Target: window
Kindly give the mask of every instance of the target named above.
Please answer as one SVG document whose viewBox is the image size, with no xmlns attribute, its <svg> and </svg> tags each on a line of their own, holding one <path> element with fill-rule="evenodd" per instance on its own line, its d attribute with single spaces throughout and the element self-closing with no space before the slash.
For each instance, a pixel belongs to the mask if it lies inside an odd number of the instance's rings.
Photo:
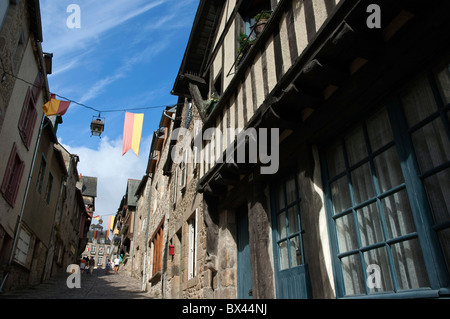
<svg viewBox="0 0 450 319">
<path fill-rule="evenodd" d="M 23 228 L 21 228 L 19 235 L 15 252 L 14 260 L 18 263 L 24 266 L 26 266 L 28 254 L 30 246 L 31 238 L 31 234 Z"/>
<path fill-rule="evenodd" d="M 192 109 L 192 102 L 191 100 L 187 100 L 186 114 L 185 127 L 185 128 L 189 128 L 189 126 L 193 116 Z"/>
<path fill-rule="evenodd" d="M 154 235 L 152 239 L 153 251 L 153 263 L 152 274 L 154 275 L 161 270 L 162 263 L 162 259 L 163 237 L 163 225 L 161 225 Z"/>
<path fill-rule="evenodd" d="M 178 168 L 175 168 L 175 172 L 173 182 L 172 204 L 176 204 L 177 198 L 177 194 L 178 188 L 177 190 L 178 182 Z"/>
<path fill-rule="evenodd" d="M 253 30 L 256 21 L 255 18 L 256 15 L 264 11 L 271 12 L 271 6 L 269 0 L 254 0 L 252 1 L 244 1 L 240 8 L 239 12 L 243 22 L 242 30 L 241 31 L 248 36 L 250 41 L 255 39 L 255 33 Z"/>
<path fill-rule="evenodd" d="M 4 19 L 8 10 L 9 5 L 10 1 L 11 0 L 0 0 L 0 28 L 1 30 L 4 20 Z"/>
<path fill-rule="evenodd" d="M 197 219 L 198 209 L 196 209 L 194 216 L 190 219 L 188 221 L 188 238 L 189 242 L 188 245 L 189 249 L 188 254 L 188 280 L 191 279 L 196 276 L 196 267 L 197 251 L 196 247 L 197 243 Z"/>
<path fill-rule="evenodd" d="M 7 202 L 13 207 L 14 207 L 24 168 L 25 164 L 24 163 L 17 152 L 17 147 L 14 142 L 6 168 L 2 184 L 0 190 Z"/>
<path fill-rule="evenodd" d="M 65 250 L 64 247 L 64 242 L 60 239 L 58 239 L 56 243 L 55 252 L 55 256 L 54 258 L 56 262 L 58 265 L 62 265 Z"/>
<path fill-rule="evenodd" d="M 186 186 L 187 180 L 187 171 L 188 155 L 188 151 L 186 148 L 183 152 L 183 159 L 180 164 L 180 187 L 182 191 Z"/>
<path fill-rule="evenodd" d="M 331 217 L 338 272 L 337 280 L 341 296 L 373 294 L 384 292 L 396 293 L 408 291 L 419 293 L 425 288 L 441 289 L 440 283 L 445 281 L 445 265 L 443 254 L 447 253 L 447 265 L 449 261 L 448 237 L 450 228 L 450 143 L 449 104 L 444 104 L 445 95 L 441 98 L 432 74 L 421 78 L 411 86 L 387 108 L 382 109 L 329 146 L 323 155 L 326 159 L 327 209 Z M 376 285 L 367 285 L 368 265 L 375 265 L 379 267 L 380 282 Z M 450 80 L 447 67 L 437 74 L 443 76 L 439 83 L 448 92 Z M 436 232 L 441 241 L 443 249 L 430 233 Z M 431 215 L 434 222 L 429 223 Z"/>
<path fill-rule="evenodd" d="M 53 182 L 54 178 L 52 173 L 50 172 L 49 172 L 47 184 L 46 192 L 45 196 L 47 204 L 50 204 L 51 195 L 53 184 Z"/>
<path fill-rule="evenodd" d="M 44 81 L 44 77 L 42 73 L 38 72 L 32 87 L 29 87 L 26 96 L 20 117 L 18 126 L 20 135 L 26 147 L 29 148 L 31 141 L 37 116 L 36 104 L 38 103 L 38 100 L 41 93 Z"/>
<path fill-rule="evenodd" d="M 42 156 L 38 174 L 37 188 L 39 193 L 43 192 L 42 191 L 44 180 L 44 179 L 46 168 L 47 163 L 45 158 L 43 154 Z"/>
<path fill-rule="evenodd" d="M 274 201 L 276 209 L 275 214 L 277 234 L 277 241 L 279 260 L 279 270 L 282 270 L 295 267 L 304 264 L 304 258 L 301 232 L 300 213 L 300 200 L 296 178 L 292 177 L 275 187 L 274 197 L 275 197 Z"/>
<path fill-rule="evenodd" d="M 238 68 L 246 55 L 248 51 L 256 40 L 265 25 L 263 21 L 267 17 L 261 17 L 260 14 L 269 15 L 272 13 L 270 0 L 252 0 L 250 1 L 243 1 L 239 7 L 239 14 L 240 18 L 236 22 L 239 26 L 240 30 L 236 40 L 236 45 L 237 47 L 235 65 Z M 226 75 L 230 76 L 232 69 Z"/>
<path fill-rule="evenodd" d="M 221 71 L 217 76 L 215 80 L 213 85 L 213 89 L 217 96 L 217 98 L 220 98 L 223 92 L 223 83 L 222 85 L 223 72 Z"/>
<path fill-rule="evenodd" d="M 22 139 L 26 147 L 29 148 L 30 146 L 33 133 L 34 125 L 36 121 L 37 113 L 36 108 L 35 101 L 32 95 L 32 90 L 29 88 L 26 96 L 22 111 L 19 122 L 19 132 Z"/>
<path fill-rule="evenodd" d="M 90 253 L 91 255 L 95 255 L 96 253 L 96 246 L 94 243 L 92 246 L 91 244 L 91 249 Z"/>
</svg>

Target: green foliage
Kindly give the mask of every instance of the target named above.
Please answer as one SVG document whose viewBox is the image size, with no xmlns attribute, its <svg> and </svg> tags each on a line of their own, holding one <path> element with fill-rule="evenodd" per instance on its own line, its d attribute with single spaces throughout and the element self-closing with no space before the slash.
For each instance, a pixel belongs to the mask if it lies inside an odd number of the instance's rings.
<svg viewBox="0 0 450 319">
<path fill-rule="evenodd" d="M 272 13 L 265 11 L 263 11 L 254 16 L 255 21 L 264 20 L 268 20 L 270 18 L 271 14 Z"/>
</svg>

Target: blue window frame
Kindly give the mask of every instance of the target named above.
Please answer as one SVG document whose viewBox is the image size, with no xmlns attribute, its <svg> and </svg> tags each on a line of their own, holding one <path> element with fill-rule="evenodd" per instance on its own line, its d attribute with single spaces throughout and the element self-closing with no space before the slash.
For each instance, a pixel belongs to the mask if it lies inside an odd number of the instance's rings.
<svg viewBox="0 0 450 319">
<path fill-rule="evenodd" d="M 312 298 L 311 285 L 308 267 L 305 256 L 303 240 L 304 229 L 301 220 L 301 213 L 300 208 L 301 202 L 299 184 L 299 175 L 296 173 L 284 178 L 271 187 L 272 232 L 274 259 L 274 264 L 276 291 L 277 298 L 284 299 L 303 299 Z"/>
<path fill-rule="evenodd" d="M 274 224 L 276 227 L 276 242 L 279 260 L 278 258 L 279 271 L 299 266 L 305 263 L 304 258 L 302 238 L 302 229 L 300 215 L 300 200 L 297 183 L 296 174 L 294 176 L 279 184 L 274 188 L 274 204 L 273 215 L 275 219 Z"/>
<path fill-rule="evenodd" d="M 330 232 L 337 297 L 406 293 L 421 296 L 445 294 L 449 292 L 450 202 L 450 129 L 449 121 L 450 79 L 448 63 L 421 77 L 380 110 L 347 132 L 322 151 L 322 164 L 328 221 Z M 378 276 L 372 277 L 374 264 Z"/>
</svg>

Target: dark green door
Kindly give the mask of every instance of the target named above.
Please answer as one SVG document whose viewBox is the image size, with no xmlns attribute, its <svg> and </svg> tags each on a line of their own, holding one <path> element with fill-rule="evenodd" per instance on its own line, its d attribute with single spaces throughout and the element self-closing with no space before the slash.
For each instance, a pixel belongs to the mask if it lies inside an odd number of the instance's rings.
<svg viewBox="0 0 450 319">
<path fill-rule="evenodd" d="M 236 210 L 237 218 L 237 244 L 238 252 L 237 256 L 238 278 L 238 299 L 251 299 L 252 284 L 251 271 L 250 259 L 249 236 L 249 232 L 248 215 L 247 208 L 244 206 Z"/>
<path fill-rule="evenodd" d="M 273 235 L 276 288 L 277 298 L 284 299 L 305 299 L 310 298 L 311 294 L 310 279 L 303 248 L 303 241 L 302 236 L 303 230 L 300 215 L 300 200 L 297 180 L 295 175 L 280 183 L 272 189 L 272 215 Z"/>
</svg>

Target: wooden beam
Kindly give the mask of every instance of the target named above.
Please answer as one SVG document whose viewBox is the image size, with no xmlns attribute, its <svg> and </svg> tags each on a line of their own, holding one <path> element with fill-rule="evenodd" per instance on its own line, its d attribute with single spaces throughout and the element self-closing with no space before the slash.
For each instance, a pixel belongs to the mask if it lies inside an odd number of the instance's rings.
<svg viewBox="0 0 450 319">
<path fill-rule="evenodd" d="M 221 170 L 223 171 L 218 172 L 214 177 L 214 181 L 219 184 L 227 186 L 230 185 L 237 185 L 240 181 L 239 176 L 238 174 L 234 174 L 229 171 Z"/>
<path fill-rule="evenodd" d="M 202 109 L 203 103 L 203 98 L 197 85 L 191 82 L 189 82 L 189 91 L 191 96 L 194 101 L 195 106 L 196 105 L 198 112 L 199 113 L 203 123 L 206 121 L 206 118 Z"/>
<path fill-rule="evenodd" d="M 395 18 L 391 20 L 387 26 L 382 30 L 383 38 L 385 41 L 389 41 L 406 23 L 414 17 L 414 14 L 410 12 L 403 10 L 395 17 Z"/>
<path fill-rule="evenodd" d="M 227 192 L 226 186 L 215 183 L 214 183 L 210 181 L 205 185 L 204 185 L 203 189 L 205 194 L 215 197 L 219 197 L 225 195 L 226 195 L 226 190 Z"/>
<path fill-rule="evenodd" d="M 196 82 L 198 84 L 203 85 L 207 85 L 205 79 L 199 76 L 191 74 L 183 74 L 181 77 L 181 79 L 183 79 L 185 78 L 189 80 L 189 82 Z"/>
</svg>

